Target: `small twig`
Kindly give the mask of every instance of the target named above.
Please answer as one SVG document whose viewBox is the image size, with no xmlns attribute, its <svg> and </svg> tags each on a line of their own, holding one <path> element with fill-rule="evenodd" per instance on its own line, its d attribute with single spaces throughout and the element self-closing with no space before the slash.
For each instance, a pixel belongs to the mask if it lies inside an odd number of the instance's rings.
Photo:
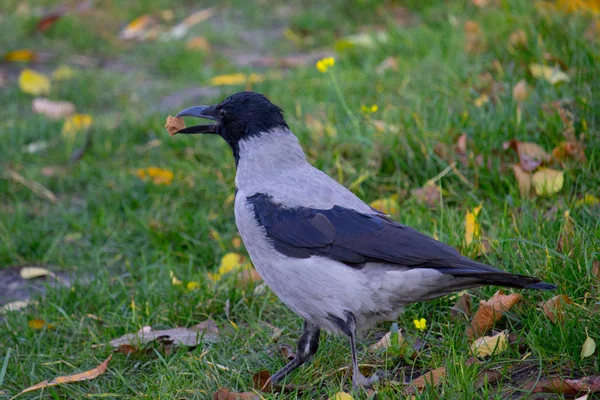
<svg viewBox="0 0 600 400">
<path fill-rule="evenodd" d="M 23 185 L 29 189 L 35 194 L 41 197 L 45 198 L 54 203 L 58 203 L 58 198 L 48 189 L 44 186 L 37 182 L 27 179 L 21 175 L 17 172 L 11 169 L 7 169 L 6 174 L 10 179 Z"/>
</svg>

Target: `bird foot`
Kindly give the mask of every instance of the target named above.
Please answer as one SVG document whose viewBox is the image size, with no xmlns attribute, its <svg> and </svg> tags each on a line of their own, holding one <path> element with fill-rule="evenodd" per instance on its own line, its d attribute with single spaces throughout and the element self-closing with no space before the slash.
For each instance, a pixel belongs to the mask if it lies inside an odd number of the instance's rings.
<svg viewBox="0 0 600 400">
<path fill-rule="evenodd" d="M 372 386 L 385 378 L 385 371 L 380 370 L 376 370 L 370 377 L 366 377 L 359 373 L 353 377 L 353 390 L 356 390 L 360 388 L 369 389 L 373 388 Z"/>
</svg>

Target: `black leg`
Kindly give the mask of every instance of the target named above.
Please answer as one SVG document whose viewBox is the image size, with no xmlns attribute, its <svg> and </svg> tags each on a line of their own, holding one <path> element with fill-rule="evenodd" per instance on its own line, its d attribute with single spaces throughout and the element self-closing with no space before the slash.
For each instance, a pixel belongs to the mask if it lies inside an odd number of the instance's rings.
<svg viewBox="0 0 600 400">
<path fill-rule="evenodd" d="M 305 320 L 304 327 L 304 331 L 299 341 L 297 348 L 296 355 L 293 360 L 292 360 L 270 378 L 271 384 L 275 385 L 287 375 L 298 367 L 311 359 L 318 349 L 318 346 L 320 334 L 320 328 Z"/>
<path fill-rule="evenodd" d="M 379 374 L 375 373 L 371 377 L 367 378 L 360 373 L 357 359 L 356 340 L 356 322 L 353 314 L 348 312 L 346 315 L 348 319 L 344 320 L 340 318 L 331 316 L 331 320 L 335 322 L 348 337 L 350 342 L 352 358 L 353 388 L 357 389 L 360 387 L 368 388 L 379 380 Z"/>
</svg>

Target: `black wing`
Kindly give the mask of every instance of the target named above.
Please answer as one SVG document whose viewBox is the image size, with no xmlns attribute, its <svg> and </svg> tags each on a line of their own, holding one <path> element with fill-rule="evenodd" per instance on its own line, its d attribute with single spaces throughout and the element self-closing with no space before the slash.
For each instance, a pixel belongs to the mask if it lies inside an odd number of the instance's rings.
<svg viewBox="0 0 600 400">
<path fill-rule="evenodd" d="M 381 214 L 365 214 L 339 206 L 327 210 L 315 209 L 306 207 L 286 208 L 272 201 L 268 195 L 260 193 L 247 198 L 248 202 L 253 205 L 255 216 L 259 224 L 265 228 L 268 237 L 272 239 L 276 250 L 295 258 L 307 258 L 313 255 L 327 257 L 355 267 L 360 267 L 366 262 L 385 262 L 412 268 L 433 268 L 443 273 L 458 277 L 475 278 L 483 283 L 515 287 L 547 288 L 537 278 L 519 275 L 514 275 L 464 257 L 453 248 L 432 238 L 394 221 Z"/>
</svg>

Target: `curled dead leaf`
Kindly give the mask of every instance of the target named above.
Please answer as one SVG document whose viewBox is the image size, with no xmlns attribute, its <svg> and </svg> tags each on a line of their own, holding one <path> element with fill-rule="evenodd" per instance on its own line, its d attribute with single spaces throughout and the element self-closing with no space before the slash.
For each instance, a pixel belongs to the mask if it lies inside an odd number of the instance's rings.
<svg viewBox="0 0 600 400">
<path fill-rule="evenodd" d="M 552 150 L 552 156 L 556 161 L 563 162 L 569 159 L 581 162 L 587 162 L 587 158 L 585 154 L 585 146 L 582 141 L 576 140 L 571 140 L 569 141 L 564 141 L 562 142 Z"/>
<path fill-rule="evenodd" d="M 563 294 L 555 296 L 539 305 L 542 307 L 544 313 L 553 323 L 562 322 L 564 319 L 566 314 L 564 309 L 566 305 L 569 305 L 575 303 L 566 295 Z"/>
<path fill-rule="evenodd" d="M 215 392 L 213 394 L 213 400 L 260 400 L 260 396 L 255 393 L 251 392 L 245 392 L 241 393 L 237 392 L 233 392 L 228 389 L 224 388 L 220 388 Z"/>
<path fill-rule="evenodd" d="M 542 147 L 535 143 L 527 142 L 522 142 L 514 139 L 504 143 L 503 146 L 504 149 L 512 148 L 518 155 L 520 166 L 524 171 L 531 172 L 541 165 L 550 161 L 551 157 Z"/>
<path fill-rule="evenodd" d="M 532 174 L 522 169 L 520 163 L 511 165 L 513 172 L 518 184 L 519 190 L 521 197 L 526 198 L 531 197 L 532 181 Z"/>
<path fill-rule="evenodd" d="M 488 301 L 480 301 L 480 306 L 473 318 L 470 325 L 467 329 L 466 335 L 472 339 L 482 335 L 494 326 L 497 321 L 502 318 L 503 314 L 509 310 L 522 299 L 522 295 L 515 293 L 505 295 L 503 291 L 499 289 Z"/>
<path fill-rule="evenodd" d="M 446 375 L 446 371 L 445 367 L 439 367 L 439 368 L 432 370 L 413 380 L 410 384 L 404 391 L 404 395 L 411 395 L 417 391 L 421 391 L 428 385 L 434 386 L 438 386 Z"/>
<path fill-rule="evenodd" d="M 498 353 L 502 352 L 508 348 L 509 341 L 508 340 L 508 336 L 505 331 L 503 331 L 493 336 L 484 336 L 477 339 L 472 343 L 471 348 L 472 352 L 476 354 L 479 357 L 485 357 L 494 353 L 498 354 Z"/>
<path fill-rule="evenodd" d="M 166 120 L 165 129 L 166 127 L 170 137 L 174 135 L 180 130 L 185 128 L 186 126 L 184 119 L 180 117 L 173 117 L 169 115 Z"/>
<path fill-rule="evenodd" d="M 219 338 L 219 331 L 214 321 L 210 319 L 189 328 L 180 327 L 164 330 L 154 330 L 150 327 L 144 327 L 134 334 L 127 334 L 110 342 L 111 346 L 118 348 L 122 345 L 130 345 L 136 348 L 140 348 L 144 345 L 154 341 L 176 345 L 193 347 L 203 342 L 216 342 Z"/>
<path fill-rule="evenodd" d="M 112 359 L 112 355 L 108 355 L 110 356 L 97 367 L 87 371 L 80 373 L 66 376 L 62 376 L 55 378 L 51 381 L 46 380 L 35 385 L 29 387 L 21 391 L 19 395 L 44 388 L 55 386 L 63 384 L 89 380 L 93 379 L 103 374 L 106 370 L 111 359 Z"/>
</svg>

